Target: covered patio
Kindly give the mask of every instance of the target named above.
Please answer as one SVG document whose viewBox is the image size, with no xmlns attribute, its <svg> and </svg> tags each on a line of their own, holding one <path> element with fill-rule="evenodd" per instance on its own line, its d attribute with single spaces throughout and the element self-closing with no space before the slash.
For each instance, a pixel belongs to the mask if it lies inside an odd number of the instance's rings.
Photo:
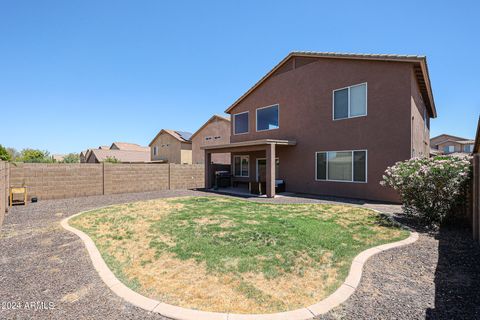
<svg viewBox="0 0 480 320">
<path fill-rule="evenodd" d="M 212 154 L 218 153 L 244 154 L 248 155 L 256 153 L 262 153 L 266 163 L 265 168 L 265 182 L 266 187 L 265 192 L 267 197 L 271 198 L 275 197 L 275 177 L 277 158 L 277 148 L 291 147 L 296 145 L 296 141 L 292 140 L 260 139 L 260 140 L 245 141 L 219 145 L 205 146 L 200 148 L 205 151 L 205 186 L 208 190 L 213 187 L 213 178 Z M 249 173 L 247 176 L 236 176 L 234 170 L 233 175 L 234 181 L 252 183 L 259 182 L 257 168 L 255 169 L 255 175 Z M 233 167 L 236 161 L 232 161 Z M 247 172 L 251 171 L 248 167 Z M 248 166 L 250 167 L 250 162 L 248 162 Z"/>
</svg>

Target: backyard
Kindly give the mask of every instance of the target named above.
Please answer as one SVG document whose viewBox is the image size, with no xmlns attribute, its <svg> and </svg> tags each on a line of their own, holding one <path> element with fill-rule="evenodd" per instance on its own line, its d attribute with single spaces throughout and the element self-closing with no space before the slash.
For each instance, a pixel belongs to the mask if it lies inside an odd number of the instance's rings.
<svg viewBox="0 0 480 320">
<path fill-rule="evenodd" d="M 192 191 L 174 191 L 166 190 L 161 192 L 97 196 L 56 200 L 47 200 L 25 206 L 16 206 L 6 215 L 0 236 L 0 249 L 2 253 L 0 260 L 0 301 L 5 304 L 27 302 L 43 303 L 50 308 L 1 308 L 0 318 L 43 319 L 155 319 L 166 320 L 170 318 L 137 307 L 116 294 L 103 282 L 93 265 L 84 243 L 78 236 L 62 228 L 60 221 L 77 213 L 112 205 L 119 206 L 140 201 L 156 201 L 173 197 L 202 196 L 212 197 L 211 193 Z M 326 198 L 280 197 L 273 199 L 248 199 L 252 203 L 287 205 L 315 205 L 319 207 L 354 205 L 358 208 L 378 210 L 415 229 L 420 233 L 419 239 L 412 244 L 382 252 L 370 258 L 365 264 L 360 284 L 349 300 L 326 314 L 314 317 L 318 320 L 351 319 L 451 319 L 455 318 L 474 319 L 479 317 L 480 293 L 480 251 L 478 246 L 470 240 L 470 230 L 441 228 L 438 233 L 424 232 L 402 216 L 400 206 L 357 201 L 349 202 Z M 299 284 L 298 293 L 302 294 L 303 289 Z M 166 265 L 160 258 L 156 263 Z M 195 270 L 199 270 L 199 265 L 195 262 Z"/>
<path fill-rule="evenodd" d="M 326 204 L 270 204 L 223 197 L 184 197 L 145 201 L 106 207 L 84 213 L 70 220 L 70 224 L 88 234 L 96 244 L 107 264 L 121 281 L 134 290 L 146 296 L 174 305 L 207 311 L 243 313 L 268 313 L 292 310 L 316 303 L 331 294 L 345 280 L 354 257 L 362 251 L 374 246 L 407 238 L 409 233 L 378 213 L 369 209 L 346 205 Z"/>
</svg>

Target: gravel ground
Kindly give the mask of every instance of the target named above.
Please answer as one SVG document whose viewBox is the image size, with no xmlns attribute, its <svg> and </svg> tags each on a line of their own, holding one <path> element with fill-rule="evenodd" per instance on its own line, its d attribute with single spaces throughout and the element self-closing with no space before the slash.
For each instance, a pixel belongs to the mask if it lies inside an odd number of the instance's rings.
<svg viewBox="0 0 480 320">
<path fill-rule="evenodd" d="M 157 314 L 153 314 L 128 304 L 111 292 L 99 278 L 81 241 L 77 236 L 64 230 L 58 223 L 64 218 L 78 212 L 105 205 L 165 197 L 188 195 L 205 195 L 205 193 L 194 191 L 166 191 L 152 193 L 100 196 L 71 199 L 43 201 L 25 206 L 14 207 L 6 217 L 0 236 L 0 319 L 71 319 L 167 319 Z M 367 262 L 360 287 L 347 302 L 319 319 L 480 319 L 480 247 L 472 242 L 467 231 L 446 229 L 434 235 L 423 232 L 415 244 L 378 254 Z M 249 198 L 254 201 L 285 203 L 337 202 L 342 199 L 293 197 L 286 196 L 273 199 Z M 400 206 L 341 200 L 349 203 L 363 206 L 394 214 L 400 212 Z M 12 310 L 11 302 L 20 304 L 21 309 Z M 50 303 L 54 305 L 53 309 L 42 308 Z M 29 303 L 36 302 L 36 307 Z"/>
</svg>

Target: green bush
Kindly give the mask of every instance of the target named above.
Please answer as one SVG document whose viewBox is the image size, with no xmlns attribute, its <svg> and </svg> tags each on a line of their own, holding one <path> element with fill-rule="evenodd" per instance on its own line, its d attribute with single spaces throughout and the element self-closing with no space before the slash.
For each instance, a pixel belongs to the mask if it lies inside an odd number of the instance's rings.
<svg viewBox="0 0 480 320">
<path fill-rule="evenodd" d="M 112 156 L 113 157 L 108 157 L 102 162 L 109 163 L 119 163 L 120 161 L 116 158 Z"/>
<path fill-rule="evenodd" d="M 51 163 L 54 161 L 53 160 L 48 151 L 44 151 L 36 149 L 27 149 L 29 148 L 21 150 L 21 155 L 19 159 L 19 160 L 26 163 Z"/>
<path fill-rule="evenodd" d="M 80 162 L 80 158 L 79 154 L 75 153 L 71 153 L 66 155 L 65 156 L 61 162 L 66 163 L 78 163 Z"/>
<path fill-rule="evenodd" d="M 5 147 L 3 147 L 0 143 L 0 160 L 5 161 L 11 161 L 12 159 L 10 154 Z"/>
<path fill-rule="evenodd" d="M 394 166 L 387 168 L 383 177 L 382 185 L 391 187 L 398 191 L 400 195 L 405 213 L 419 218 L 424 222 L 431 225 L 436 226 L 442 223 L 455 207 L 466 202 L 466 189 L 471 178 L 471 164 L 469 156 L 437 156 L 432 158 L 416 158 L 402 162 L 397 162 Z"/>
</svg>

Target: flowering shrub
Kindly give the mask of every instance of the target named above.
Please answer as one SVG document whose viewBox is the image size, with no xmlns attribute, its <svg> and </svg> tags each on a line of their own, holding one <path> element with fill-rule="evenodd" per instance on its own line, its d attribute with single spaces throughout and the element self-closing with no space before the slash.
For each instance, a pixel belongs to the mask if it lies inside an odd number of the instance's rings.
<svg viewBox="0 0 480 320">
<path fill-rule="evenodd" d="M 450 212 L 458 205 L 466 200 L 466 189 L 470 176 L 471 169 L 470 156 L 437 156 L 432 158 L 416 158 L 402 162 L 398 162 L 393 166 L 387 168 L 380 184 L 384 186 L 389 186 L 398 191 L 401 197 L 404 210 L 406 214 L 417 216 L 426 223 L 433 225 L 439 225 Z"/>
</svg>

